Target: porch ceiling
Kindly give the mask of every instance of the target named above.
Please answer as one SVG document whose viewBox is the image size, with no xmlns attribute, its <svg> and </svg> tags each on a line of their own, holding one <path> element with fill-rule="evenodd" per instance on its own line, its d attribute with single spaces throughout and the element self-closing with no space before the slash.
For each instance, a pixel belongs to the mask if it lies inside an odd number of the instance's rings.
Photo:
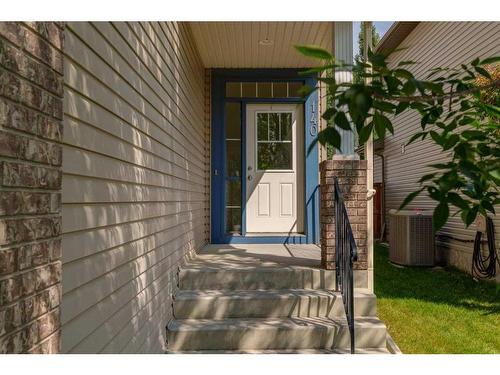
<svg viewBox="0 0 500 375">
<path fill-rule="evenodd" d="M 210 68 L 291 68 L 315 66 L 317 61 L 302 56 L 292 47 L 297 44 L 312 44 L 321 46 L 331 51 L 333 42 L 333 22 L 189 22 L 199 53 L 205 67 Z"/>
</svg>

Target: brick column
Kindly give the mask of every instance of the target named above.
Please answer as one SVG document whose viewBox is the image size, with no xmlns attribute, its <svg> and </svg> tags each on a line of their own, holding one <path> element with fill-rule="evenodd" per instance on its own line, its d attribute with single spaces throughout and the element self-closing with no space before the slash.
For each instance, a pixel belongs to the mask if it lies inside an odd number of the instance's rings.
<svg viewBox="0 0 500 375">
<path fill-rule="evenodd" d="M 358 260 L 354 265 L 354 269 L 359 270 L 367 270 L 367 249 L 366 245 L 367 233 L 367 202 L 366 195 L 367 191 L 366 182 L 367 165 L 366 160 L 325 160 L 320 164 L 321 208 L 321 260 L 322 268 L 329 269 L 335 269 L 335 220 L 334 197 L 334 176 L 338 177 L 340 188 L 345 202 L 358 251 Z"/>
<path fill-rule="evenodd" d="M 63 88 L 63 57 L 62 52 L 63 34 L 62 25 L 48 22 L 0 22 L 0 353 L 54 353 L 60 350 L 60 319 L 59 307 L 61 296 L 61 199 Z"/>
</svg>

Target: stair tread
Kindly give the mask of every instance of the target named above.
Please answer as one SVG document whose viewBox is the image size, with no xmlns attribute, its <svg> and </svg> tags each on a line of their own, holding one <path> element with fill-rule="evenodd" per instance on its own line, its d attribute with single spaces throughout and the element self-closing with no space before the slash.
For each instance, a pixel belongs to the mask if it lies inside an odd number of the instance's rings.
<svg viewBox="0 0 500 375">
<path fill-rule="evenodd" d="M 304 271 L 315 272 L 334 273 L 336 270 L 326 270 L 320 268 L 296 265 L 269 264 L 249 265 L 240 265 L 242 264 L 234 265 L 230 264 L 212 265 L 207 265 L 202 263 L 198 264 L 194 263 L 187 263 L 179 270 L 182 272 L 225 272 L 229 271 L 244 272 L 252 271 L 253 272 L 283 272 Z"/>
<path fill-rule="evenodd" d="M 230 318 L 218 320 L 210 319 L 180 319 L 172 320 L 168 325 L 168 329 L 173 332 L 184 331 L 211 330 L 238 329 L 299 329 L 322 328 L 332 328 L 348 324 L 345 318 L 301 317 L 293 318 Z M 377 318 L 369 317 L 355 318 L 355 326 L 361 328 L 361 327 L 384 326 L 382 322 Z"/>
<path fill-rule="evenodd" d="M 185 300 L 201 298 L 260 298 L 265 298 L 297 296 L 313 296 L 336 297 L 340 297 L 340 292 L 323 289 L 256 289 L 254 290 L 180 290 L 176 293 L 175 298 L 177 300 Z M 354 294 L 355 298 L 362 298 L 364 297 L 375 298 L 375 295 L 363 289 L 355 290 Z"/>
<path fill-rule="evenodd" d="M 254 290 L 182 290 L 178 291 L 174 298 L 178 300 L 204 298 L 246 298 L 250 299 L 255 298 L 270 298 L 296 296 L 325 296 L 334 297 L 339 296 L 339 293 L 327 290 L 301 289 L 276 289 L 274 290 L 260 289 Z"/>
</svg>

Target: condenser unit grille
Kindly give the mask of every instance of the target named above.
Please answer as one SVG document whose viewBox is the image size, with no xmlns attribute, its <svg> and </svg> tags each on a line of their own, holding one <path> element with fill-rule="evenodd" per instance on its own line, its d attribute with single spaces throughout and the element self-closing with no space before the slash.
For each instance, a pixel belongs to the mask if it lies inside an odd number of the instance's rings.
<svg viewBox="0 0 500 375">
<path fill-rule="evenodd" d="M 411 216 L 409 219 L 409 234 L 410 242 L 409 240 L 410 249 L 409 254 L 410 260 L 410 264 L 417 265 L 425 265 L 430 266 L 434 265 L 434 240 L 432 224 L 432 218 L 427 216 Z"/>
<path fill-rule="evenodd" d="M 398 215 L 392 215 L 391 217 L 389 237 L 390 247 L 390 258 L 391 262 L 400 264 L 404 264 L 408 263 L 407 256 L 408 252 L 406 248 L 407 244 L 407 217 Z"/>
<path fill-rule="evenodd" d="M 398 264 L 409 265 L 430 266 L 434 265 L 434 238 L 432 226 L 432 217 L 428 214 L 417 214 L 411 211 L 401 211 L 396 213 L 391 211 L 389 214 L 390 223 L 389 238 L 389 253 L 390 261 Z"/>
</svg>

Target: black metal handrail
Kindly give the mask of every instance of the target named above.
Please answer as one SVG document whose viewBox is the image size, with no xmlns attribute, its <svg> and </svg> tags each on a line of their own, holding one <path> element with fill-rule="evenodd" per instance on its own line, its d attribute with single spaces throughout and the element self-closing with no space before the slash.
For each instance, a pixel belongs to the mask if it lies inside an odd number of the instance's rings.
<svg viewBox="0 0 500 375">
<path fill-rule="evenodd" d="M 337 177 L 334 177 L 335 224 L 335 248 L 336 254 L 335 258 L 336 270 L 336 290 L 341 292 L 350 335 L 351 349 L 351 354 L 355 354 L 354 319 L 354 291 L 353 268 L 353 262 L 357 260 L 357 249 L 348 215 L 339 185 Z"/>
</svg>

